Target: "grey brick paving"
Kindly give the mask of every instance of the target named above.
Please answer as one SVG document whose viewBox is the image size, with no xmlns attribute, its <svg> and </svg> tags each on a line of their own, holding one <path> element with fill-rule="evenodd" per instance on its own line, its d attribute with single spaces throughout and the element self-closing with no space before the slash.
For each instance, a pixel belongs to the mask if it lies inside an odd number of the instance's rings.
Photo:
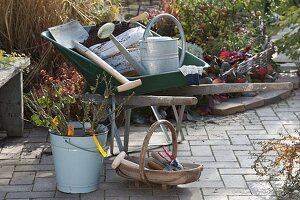
<svg viewBox="0 0 300 200">
<path fill-rule="evenodd" d="M 200 121 L 184 123 L 187 127 L 186 140 L 178 145 L 178 161 L 189 163 L 201 163 L 204 167 L 200 180 L 192 183 L 171 188 L 165 191 L 159 186 L 151 186 L 143 184 L 137 189 L 133 182 L 118 176 L 111 167 L 112 158 L 106 159 L 104 164 L 106 170 L 100 178 L 101 182 L 97 191 L 86 194 L 66 194 L 56 190 L 55 174 L 49 141 L 47 130 L 37 128 L 24 130 L 26 133 L 23 138 L 10 138 L 2 142 L 0 139 L 0 199 L 55 199 L 76 199 L 91 200 L 95 199 L 112 200 L 170 200 L 253 200 L 277 200 L 275 189 L 281 187 L 282 180 L 273 180 L 268 183 L 268 177 L 257 176 L 251 167 L 254 159 L 250 154 L 259 152 L 260 148 L 259 141 L 279 138 L 279 133 L 294 133 L 294 128 L 300 128 L 300 108 L 299 104 L 300 94 L 299 90 L 294 92 L 294 96 L 277 103 L 242 113 L 228 116 L 213 116 L 203 117 Z M 130 148 L 140 146 L 148 126 L 131 126 L 132 132 L 130 136 Z M 152 143 L 158 143 L 164 141 L 163 135 L 159 132 Z"/>
<path fill-rule="evenodd" d="M 26 184 L 33 184 L 33 181 L 35 177 L 35 172 L 14 172 L 13 176 L 10 183 L 11 185 Z"/>
</svg>

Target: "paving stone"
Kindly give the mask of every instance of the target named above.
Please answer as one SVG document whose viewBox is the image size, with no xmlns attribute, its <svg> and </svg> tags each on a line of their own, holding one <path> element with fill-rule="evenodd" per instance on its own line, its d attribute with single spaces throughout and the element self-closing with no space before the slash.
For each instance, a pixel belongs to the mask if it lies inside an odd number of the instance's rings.
<svg viewBox="0 0 300 200">
<path fill-rule="evenodd" d="M 286 132 L 285 128 L 282 124 L 281 121 L 277 121 L 280 123 L 266 123 L 271 121 L 263 121 L 266 131 L 270 134 L 280 134 L 278 133 L 286 134 Z"/>
<path fill-rule="evenodd" d="M 1 151 L 1 154 L 8 154 L 12 153 L 14 154 L 21 153 L 23 148 L 23 144 L 7 143 L 9 144 L 5 144 Z"/>
<path fill-rule="evenodd" d="M 249 139 L 252 140 L 268 140 L 279 139 L 282 137 L 278 134 L 270 134 L 266 135 L 249 135 Z"/>
<path fill-rule="evenodd" d="M 192 146 L 197 145 L 202 145 L 200 146 L 204 145 L 206 146 L 207 145 L 230 145 L 230 141 L 228 140 L 221 140 L 217 139 L 215 140 L 209 139 L 211 140 L 202 140 L 194 141 L 190 141 L 190 145 Z"/>
<path fill-rule="evenodd" d="M 14 172 L 13 176 L 11 180 L 11 183 L 9 184 L 14 185 L 29 184 L 33 184 L 33 181 L 35 177 L 35 172 Z"/>
<path fill-rule="evenodd" d="M 255 160 L 255 158 L 250 155 L 247 156 L 246 154 L 246 156 L 242 155 L 238 155 L 240 156 L 236 156 L 240 164 L 240 165 L 242 168 L 246 168 L 252 166 Z"/>
<path fill-rule="evenodd" d="M 256 109 L 256 112 L 259 117 L 276 117 L 276 115 L 272 108 L 268 107 L 264 107 Z"/>
<path fill-rule="evenodd" d="M 224 185 L 222 181 L 221 180 L 219 181 L 205 181 L 199 180 L 201 181 L 198 181 L 182 185 L 181 187 L 184 188 L 220 188 L 224 187 Z"/>
<path fill-rule="evenodd" d="M 299 103 L 299 99 L 295 100 L 288 100 L 287 102 L 289 106 L 289 107 L 294 108 L 299 108 L 300 107 Z"/>
<path fill-rule="evenodd" d="M 204 140 L 208 140 L 208 136 L 207 135 L 203 136 L 205 135 L 186 135 L 185 138 L 187 141 Z"/>
<path fill-rule="evenodd" d="M 205 167 L 203 168 L 221 168 L 219 169 L 224 168 L 239 168 L 239 165 L 237 161 L 235 162 L 229 161 L 231 162 L 225 161 L 227 162 L 223 162 L 219 161 L 221 162 L 204 162 L 200 163 Z"/>
<path fill-rule="evenodd" d="M 279 117 L 275 116 L 269 116 L 271 117 L 266 116 L 268 117 L 260 117 L 260 120 L 263 121 L 279 121 Z"/>
<path fill-rule="evenodd" d="M 189 151 L 190 149 L 190 147 L 188 141 L 182 141 L 182 142 L 178 144 L 177 149 L 179 151 Z"/>
<path fill-rule="evenodd" d="M 249 145 L 251 144 L 247 135 L 229 135 L 230 139 L 232 144 L 237 145 Z"/>
<path fill-rule="evenodd" d="M 106 198 L 104 196 L 104 190 L 101 190 L 100 189 L 96 190 L 96 191 L 84 194 L 82 194 L 80 195 L 81 199 L 82 200 L 97 200 Z"/>
<path fill-rule="evenodd" d="M 49 198 L 54 197 L 55 192 L 9 192 L 6 196 L 6 198 L 15 198 L 13 199 L 18 198 Z"/>
<path fill-rule="evenodd" d="M 251 193 L 249 189 L 241 188 L 231 188 L 233 189 L 225 188 L 217 188 L 213 189 L 209 188 L 203 188 L 202 191 L 204 196 L 217 196 L 234 195 L 251 195 Z"/>
<path fill-rule="evenodd" d="M 200 180 L 203 181 L 221 181 L 221 178 L 217 169 L 215 168 L 213 169 L 205 168 L 205 166 L 201 174 Z"/>
<path fill-rule="evenodd" d="M 221 150 L 223 151 L 213 151 L 213 153 L 216 159 L 216 161 L 235 161 L 237 160 L 232 150 L 226 150 L 228 151 Z"/>
<path fill-rule="evenodd" d="M 2 179 L 1 177 L 0 182 L 0 186 L 3 185 L 8 185 L 10 180 L 11 179 L 6 178 L 8 179 Z"/>
<path fill-rule="evenodd" d="M 48 170 L 53 171 L 54 169 L 54 165 L 18 165 L 20 166 L 16 166 L 15 171 L 50 171 Z"/>
<path fill-rule="evenodd" d="M 53 156 L 51 155 L 44 155 L 46 154 L 42 155 L 41 159 L 40 164 L 54 164 Z"/>
<path fill-rule="evenodd" d="M 0 192 L 0 200 L 1 200 L 5 199 L 6 193 L 4 192 Z"/>
<path fill-rule="evenodd" d="M 253 195 L 275 195 L 275 194 L 271 185 L 267 182 L 260 181 L 258 182 L 247 182 L 248 185 L 250 190 Z"/>
<path fill-rule="evenodd" d="M 68 199 L 66 198 L 79 199 L 80 197 L 80 195 L 81 195 L 81 198 L 83 195 L 87 195 L 84 193 L 82 194 L 75 194 L 61 192 L 57 190 L 56 190 L 55 194 L 55 198 Z M 104 191 L 102 190 L 99 190 L 95 191 L 97 192 L 95 192 L 87 193 L 87 194 L 91 194 L 91 193 L 95 194 L 95 193 L 99 195 L 98 199 L 102 199 L 100 198 L 101 193 L 99 192 L 98 192 L 97 191 L 103 191 L 102 192 L 103 194 L 103 199 L 104 197 Z M 90 195 L 92 196 L 94 195 Z"/>
<path fill-rule="evenodd" d="M 14 166 L 0 166 L 0 178 L 11 178 L 12 176 L 12 174 L 14 170 Z"/>
<path fill-rule="evenodd" d="M 166 200 L 179 200 L 179 198 L 178 196 L 142 196 L 144 197 L 138 196 L 130 196 L 130 200 L 161 200 L 159 199 Z M 119 200 L 123 200 L 122 198 Z M 106 200 L 108 198 L 104 199 Z M 199 198 L 201 198 L 200 196 Z M 181 200 L 181 197 L 180 199 Z"/>
<path fill-rule="evenodd" d="M 269 179 L 269 177 L 265 176 L 260 176 L 252 174 L 247 175 L 249 174 L 245 175 L 244 176 L 244 177 L 247 182 L 252 181 L 265 181 Z"/>
<path fill-rule="evenodd" d="M 0 156 L 0 160 L 13 159 L 19 159 L 21 154 L 22 153 L 1 153 Z"/>
<path fill-rule="evenodd" d="M 20 159 L 14 160 L 9 159 L 5 160 L 2 160 L 0 161 L 2 166 L 15 165 L 34 165 L 39 164 L 39 159 Z M 3 154 L 0 154 L 0 158 L 1 156 Z"/>
<path fill-rule="evenodd" d="M 277 112 L 300 112 L 300 108 L 274 108 L 274 111 Z"/>
<path fill-rule="evenodd" d="M 288 130 L 293 130 L 298 129 L 299 131 L 300 127 L 300 124 L 292 124 L 290 125 L 284 125 L 285 129 L 287 130 L 290 129 Z"/>
<path fill-rule="evenodd" d="M 34 182 L 33 191 L 55 191 L 56 189 L 56 182 L 55 177 L 50 177 L 46 178 L 35 178 Z"/>
<path fill-rule="evenodd" d="M 261 125 L 246 125 L 244 126 L 246 130 L 262 130 L 265 128 Z"/>
<path fill-rule="evenodd" d="M 217 115 L 229 115 L 234 114 L 238 112 L 242 112 L 246 110 L 244 105 L 242 103 L 228 102 L 222 102 L 221 104 L 215 105 L 213 109 L 212 110 L 212 114 Z"/>
<path fill-rule="evenodd" d="M 204 196 L 204 200 L 228 200 L 228 197 L 226 196 Z"/>
<path fill-rule="evenodd" d="M 255 149 L 251 146 L 247 145 L 232 145 L 228 146 L 211 146 L 211 147 L 213 151 L 218 150 L 235 150 L 233 151 L 240 150 L 253 150 Z"/>
<path fill-rule="evenodd" d="M 15 192 L 30 191 L 32 190 L 32 185 L 5 185 L 0 187 L 0 192 Z"/>
<path fill-rule="evenodd" d="M 219 171 L 221 175 L 226 174 L 232 175 L 237 174 L 256 174 L 255 170 L 250 168 L 240 168 L 232 169 L 226 168 L 228 169 L 219 169 Z"/>
<path fill-rule="evenodd" d="M 227 140 L 229 139 L 228 136 L 224 130 L 222 131 L 223 130 L 219 130 L 215 131 L 211 130 L 208 132 L 208 135 L 209 139 L 214 140 L 218 139 Z"/>
<path fill-rule="evenodd" d="M 54 177 L 55 176 L 55 172 L 53 171 L 37 171 L 35 177 L 44 178 L 50 177 Z"/>
<path fill-rule="evenodd" d="M 197 127 L 193 128 L 189 126 L 187 126 L 187 131 L 188 135 L 207 135 L 207 133 L 204 127 Z"/>
<path fill-rule="evenodd" d="M 277 200 L 277 197 L 275 196 L 229 196 L 229 200 Z"/>
<path fill-rule="evenodd" d="M 179 199 L 182 200 L 203 200 L 203 197 L 201 192 L 200 189 L 192 189 L 186 188 L 185 192 L 181 194 L 179 194 Z M 158 198 L 157 200 L 159 200 Z"/>
<path fill-rule="evenodd" d="M 221 126 L 211 125 L 209 126 L 205 126 L 205 128 L 207 131 L 211 130 L 215 131 L 219 130 L 223 131 L 226 130 L 224 131 L 237 130 L 244 130 L 244 127 L 242 126 Z"/>
<path fill-rule="evenodd" d="M 229 136 L 232 135 L 251 135 L 262 134 L 266 134 L 266 131 L 264 130 L 231 130 L 227 131 L 227 133 Z"/>
<path fill-rule="evenodd" d="M 221 175 L 221 176 L 226 188 L 247 188 L 247 185 L 242 175 Z"/>
<path fill-rule="evenodd" d="M 277 114 L 280 120 L 290 121 L 294 121 L 292 120 L 296 121 L 298 120 L 297 116 L 292 112 L 277 112 Z M 298 103 L 300 104 L 299 101 Z"/>
<path fill-rule="evenodd" d="M 201 164 L 202 162 L 211 161 L 215 161 L 215 157 L 214 159 L 213 155 L 209 156 L 198 156 L 186 157 L 188 156 L 181 157 L 177 157 L 179 161 L 179 162 L 186 163 L 196 163 Z"/>
<path fill-rule="evenodd" d="M 121 189 L 123 190 L 113 188 L 105 190 L 105 199 L 106 197 L 123 196 L 138 196 L 151 195 L 152 193 L 152 189 L 142 188 L 132 188 L 134 189 L 129 188 L 125 188 Z"/>
<path fill-rule="evenodd" d="M 182 156 L 180 157 L 187 156 L 191 156 L 191 151 L 177 151 L 177 156 Z"/>
<path fill-rule="evenodd" d="M 212 156 L 211 148 L 208 146 L 191 146 L 191 151 L 193 156 Z"/>
</svg>

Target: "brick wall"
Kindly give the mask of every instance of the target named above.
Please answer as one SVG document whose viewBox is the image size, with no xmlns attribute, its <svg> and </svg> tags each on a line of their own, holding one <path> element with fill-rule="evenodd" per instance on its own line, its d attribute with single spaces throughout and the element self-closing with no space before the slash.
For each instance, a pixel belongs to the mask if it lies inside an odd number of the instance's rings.
<svg viewBox="0 0 300 200">
<path fill-rule="evenodd" d="M 135 16 L 149 8 L 159 8 L 162 0 L 121 0 L 121 4 L 123 8 L 122 13 L 124 14 L 125 18 L 126 19 L 128 19 L 130 17 L 131 17 Z"/>
</svg>

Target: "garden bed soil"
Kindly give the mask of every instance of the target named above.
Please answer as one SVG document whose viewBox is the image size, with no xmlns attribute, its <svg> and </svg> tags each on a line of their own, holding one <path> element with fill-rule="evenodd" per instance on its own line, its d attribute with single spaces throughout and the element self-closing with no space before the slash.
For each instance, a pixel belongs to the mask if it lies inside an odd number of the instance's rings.
<svg viewBox="0 0 300 200">
<path fill-rule="evenodd" d="M 90 47 L 96 44 L 97 44 L 109 41 L 110 40 L 109 38 L 101 39 L 100 39 L 97 35 L 99 28 L 105 24 L 105 22 L 103 23 L 98 24 L 95 26 L 93 26 L 89 32 L 89 36 L 87 40 L 84 43 L 85 46 Z M 112 22 L 115 24 L 115 29 L 113 33 L 114 36 L 117 36 L 122 33 L 130 29 L 131 28 L 128 23 L 124 22 L 114 21 L 116 22 Z"/>
</svg>

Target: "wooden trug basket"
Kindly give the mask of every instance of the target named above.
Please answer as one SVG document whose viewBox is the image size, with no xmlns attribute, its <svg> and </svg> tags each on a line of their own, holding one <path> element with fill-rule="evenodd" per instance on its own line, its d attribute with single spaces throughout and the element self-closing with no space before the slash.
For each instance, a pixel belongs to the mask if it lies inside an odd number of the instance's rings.
<svg viewBox="0 0 300 200">
<path fill-rule="evenodd" d="M 177 155 L 177 137 L 175 129 L 173 125 L 169 121 L 165 120 L 159 120 L 151 125 L 144 139 L 140 155 L 140 157 L 130 156 L 126 156 L 125 159 L 130 162 L 124 162 L 119 165 L 116 169 L 117 174 L 123 177 L 134 180 L 138 182 L 140 181 L 149 184 L 161 184 L 165 188 L 169 185 L 176 185 L 190 183 L 196 181 L 200 178 L 201 173 L 203 169 L 203 166 L 198 164 L 181 163 L 185 169 L 177 171 L 155 170 L 150 169 L 143 166 L 147 166 L 147 159 L 145 159 L 149 141 L 153 133 L 160 124 L 164 124 L 168 127 L 171 132 L 172 136 L 172 154 L 175 159 Z"/>
</svg>

